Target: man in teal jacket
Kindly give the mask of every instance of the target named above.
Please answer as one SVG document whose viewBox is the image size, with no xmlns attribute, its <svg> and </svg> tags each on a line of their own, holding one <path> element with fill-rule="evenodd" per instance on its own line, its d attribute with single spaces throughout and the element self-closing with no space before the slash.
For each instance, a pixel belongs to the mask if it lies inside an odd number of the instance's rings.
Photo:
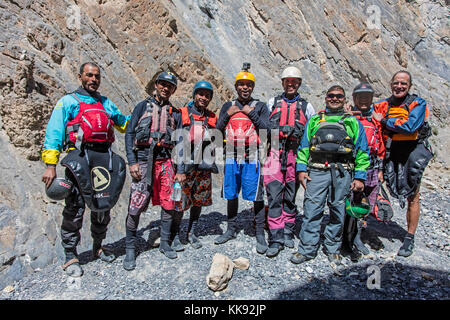
<svg viewBox="0 0 450 320">
<path fill-rule="evenodd" d="M 298 251 L 291 256 L 291 262 L 298 264 L 314 258 L 317 254 L 320 237 L 320 229 L 325 203 L 329 205 L 330 218 L 324 232 L 325 239 L 323 244 L 330 262 L 336 265 L 340 263 L 341 257 L 339 253 L 342 240 L 342 232 L 345 216 L 345 200 L 350 190 L 359 192 L 363 190 L 366 177 L 366 170 L 369 165 L 369 151 L 368 144 L 363 126 L 355 117 L 344 112 L 345 92 L 341 86 L 332 86 L 328 91 L 325 99 L 326 109 L 313 116 L 308 122 L 297 154 L 297 169 L 299 181 L 305 190 L 304 215 L 300 233 L 300 240 Z"/>
<path fill-rule="evenodd" d="M 78 89 L 60 99 L 53 110 L 47 126 L 42 158 L 47 167 L 41 179 L 48 188 L 56 177 L 56 167 L 61 151 L 67 146 L 70 150 L 74 148 L 73 144 L 66 145 L 66 129 L 67 123 L 75 118 L 79 110 L 79 103 L 93 104 L 99 101 L 114 122 L 114 127 L 124 133 L 130 117 L 122 114 L 112 101 L 97 92 L 101 81 L 100 69 L 95 63 L 89 62 L 83 64 L 78 75 L 81 85 Z M 66 205 L 63 211 L 63 218 L 61 229 L 62 245 L 65 251 L 65 260 L 64 269 L 70 276 L 81 276 L 83 272 L 77 257 L 76 247 L 80 240 L 80 235 L 85 207 L 85 203 L 79 189 L 74 181 L 74 187 L 70 195 L 65 200 Z M 96 212 L 91 212 L 91 231 L 94 242 L 93 247 L 94 257 L 98 257 L 105 261 L 110 262 L 115 258 L 112 253 L 102 250 L 101 243 L 106 236 L 107 226 L 110 220 L 108 210 L 103 215 Z M 74 180 L 72 176 L 66 171 L 66 179 Z"/>
</svg>

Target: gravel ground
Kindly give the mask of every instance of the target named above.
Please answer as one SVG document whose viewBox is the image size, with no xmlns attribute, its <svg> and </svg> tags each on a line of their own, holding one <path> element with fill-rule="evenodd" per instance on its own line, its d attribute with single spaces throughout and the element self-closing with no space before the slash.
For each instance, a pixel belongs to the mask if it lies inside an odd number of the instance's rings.
<svg viewBox="0 0 450 320">
<path fill-rule="evenodd" d="M 84 271 L 83 277 L 77 279 L 66 276 L 59 263 L 47 267 L 26 277 L 6 288 L 0 294 L 1 300 L 52 300 L 56 299 L 117 300 L 179 299 L 184 300 L 228 300 L 243 299 L 247 300 L 350 299 L 384 299 L 388 300 L 407 299 L 428 299 L 449 300 L 449 215 L 450 198 L 448 190 L 437 191 L 421 187 L 422 212 L 415 240 L 416 248 L 412 256 L 405 258 L 396 255 L 406 231 L 405 211 L 399 208 L 398 203 L 394 201 L 395 217 L 389 224 L 378 223 L 375 219 L 369 218 L 368 227 L 363 235 L 363 241 L 372 248 L 370 254 L 361 258 L 356 264 L 344 257 L 342 267 L 337 270 L 331 268 L 324 253 L 320 249 L 317 258 L 300 265 L 294 265 L 288 260 L 295 249 L 286 248 L 273 260 L 256 253 L 251 202 L 241 201 L 239 220 L 240 231 L 236 239 L 222 245 L 214 245 L 214 239 L 226 229 L 226 201 L 220 198 L 220 191 L 217 187 L 213 197 L 214 205 L 203 209 L 199 224 L 203 247 L 197 250 L 185 243 L 185 251 L 178 253 L 178 259 L 169 260 L 152 244 L 158 235 L 159 212 L 156 208 L 146 214 L 147 225 L 141 222 L 139 233 L 139 252 L 136 269 L 127 273 L 122 266 L 124 257 L 124 239 L 107 245 L 119 256 L 111 265 L 91 258 L 89 250 L 81 253 L 80 257 Z M 205 283 L 214 253 L 221 253 L 233 259 L 240 257 L 249 258 L 250 266 L 248 270 L 235 270 L 227 288 L 220 292 L 212 292 Z M 379 267 L 381 279 L 380 288 L 368 289 L 368 278 L 374 276 L 371 266 Z M 185 212 L 182 228 L 182 240 L 186 232 L 188 216 Z M 300 227 L 303 218 L 300 214 L 297 218 L 297 232 Z M 298 205 L 302 203 L 303 192 L 300 190 L 297 200 Z M 374 250 L 382 242 L 384 249 Z"/>
</svg>

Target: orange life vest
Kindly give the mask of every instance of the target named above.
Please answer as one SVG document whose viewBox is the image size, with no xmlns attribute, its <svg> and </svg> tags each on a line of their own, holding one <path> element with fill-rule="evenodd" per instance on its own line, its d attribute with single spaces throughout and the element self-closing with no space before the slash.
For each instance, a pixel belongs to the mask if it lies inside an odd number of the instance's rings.
<svg viewBox="0 0 450 320">
<path fill-rule="evenodd" d="M 404 102 L 401 106 L 393 106 L 389 100 L 387 100 L 388 105 L 388 109 L 384 117 L 388 119 L 395 118 L 400 120 L 398 121 L 406 122 L 409 118 L 409 114 L 413 108 L 417 106 L 418 102 L 415 101 L 418 95 L 410 95 Z M 411 134 L 397 133 L 392 134 L 392 141 L 406 141 L 417 140 L 419 133 L 420 128 Z M 428 108 L 426 108 L 425 115 L 425 121 L 429 114 Z"/>
<path fill-rule="evenodd" d="M 216 114 L 208 110 L 206 111 L 206 115 L 200 115 L 194 114 L 189 112 L 189 108 L 187 106 L 180 108 L 183 127 L 190 127 L 189 138 L 190 142 L 198 143 L 202 143 L 205 131 L 208 127 L 212 128 L 216 128 L 217 118 Z"/>
</svg>

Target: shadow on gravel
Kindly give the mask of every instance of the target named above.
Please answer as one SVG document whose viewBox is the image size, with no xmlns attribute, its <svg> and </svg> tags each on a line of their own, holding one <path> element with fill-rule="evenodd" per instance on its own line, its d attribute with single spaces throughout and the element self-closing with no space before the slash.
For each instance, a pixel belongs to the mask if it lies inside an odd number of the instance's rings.
<svg viewBox="0 0 450 320">
<path fill-rule="evenodd" d="M 396 239 L 403 241 L 406 231 L 395 222 L 383 223 L 378 221 L 370 215 L 368 221 L 368 226 L 362 234 L 361 239 L 373 249 L 379 250 L 385 247 L 379 237 L 385 238 L 389 240 Z M 226 230 L 222 230 L 220 225 L 227 220 L 226 214 L 217 211 L 213 211 L 208 213 L 201 213 L 198 225 L 198 236 L 217 235 L 223 234 Z M 159 235 L 160 219 L 151 222 L 145 227 L 138 230 L 137 235 L 137 254 L 157 248 L 154 244 Z M 243 231 L 246 236 L 255 237 L 255 229 L 254 214 L 252 209 L 244 209 L 237 215 L 238 232 Z M 125 236 L 119 240 L 112 243 L 104 244 L 104 246 L 110 250 L 118 257 L 125 255 Z M 184 214 L 181 226 L 181 240 L 183 244 L 187 244 L 185 239 L 189 221 L 189 213 L 187 210 Z M 79 254 L 80 265 L 83 265 L 93 261 L 92 251 L 88 250 Z M 295 237 L 298 238 L 303 218 L 302 214 L 296 215 L 295 230 Z M 321 226 L 321 238 L 320 243 L 323 243 L 323 235 L 324 229 L 329 219 L 329 215 L 325 213 Z M 270 234 L 266 228 L 266 235 Z"/>
<path fill-rule="evenodd" d="M 380 222 L 370 215 L 367 219 L 367 228 L 363 229 L 361 236 L 362 242 L 369 245 L 373 250 L 379 250 L 384 248 L 383 243 L 380 238 L 384 238 L 392 242 L 396 239 L 402 242 L 404 238 L 407 233 L 407 231 L 395 222 L 393 221 L 386 223 Z M 298 240 L 303 220 L 303 215 L 299 213 L 296 217 L 295 228 L 295 235 Z M 320 232 L 321 236 L 321 243 L 324 233 L 325 227 L 328 223 L 329 219 L 329 215 L 325 213 L 323 219 L 321 223 L 321 228 Z"/>
<path fill-rule="evenodd" d="M 136 234 L 137 238 L 136 243 L 136 249 L 137 256 L 143 252 L 151 250 L 155 248 L 153 245 L 156 239 L 159 238 L 159 233 L 160 219 L 153 221 L 144 228 L 139 229 Z M 103 243 L 103 246 L 112 252 L 117 257 L 125 255 L 125 237 L 111 243 Z M 93 257 L 91 249 L 83 252 L 78 255 L 81 266 L 95 260 Z M 146 235 L 147 231 L 148 233 L 147 238 Z"/>
<path fill-rule="evenodd" d="M 401 300 L 412 299 L 445 300 L 449 299 L 450 288 L 449 273 L 441 270 L 425 269 L 403 265 L 400 261 L 391 261 L 383 265 L 360 265 L 341 270 L 342 277 L 335 274 L 323 279 L 310 276 L 306 284 L 280 292 L 275 299 L 288 300 L 311 299 L 318 300 L 338 299 L 365 300 Z M 379 280 L 379 290 L 375 285 L 377 276 Z M 399 260 L 407 261 L 400 257 Z M 372 289 L 368 289 L 370 285 Z"/>
<path fill-rule="evenodd" d="M 216 211 L 206 213 L 202 213 L 208 209 L 206 208 L 202 208 L 202 212 L 199 219 L 197 233 L 198 236 L 216 235 L 220 235 L 225 231 L 220 228 L 220 225 L 222 222 L 227 220 L 226 215 Z M 184 238 L 186 234 L 189 222 L 189 212 L 186 212 L 181 226 L 182 237 Z"/>
<path fill-rule="evenodd" d="M 159 246 L 154 242 L 160 237 L 160 219 L 156 220 L 152 221 L 145 227 L 138 230 L 136 235 L 137 235 L 136 249 L 137 256 L 144 252 L 152 250 Z M 226 221 L 226 215 L 216 211 L 215 211 L 200 215 L 198 226 L 198 236 L 215 235 L 221 235 L 224 231 L 220 228 L 220 224 L 224 221 Z M 112 243 L 103 244 L 104 246 L 113 252 L 118 257 L 125 255 L 125 237 Z M 185 239 L 189 221 L 189 211 L 186 211 L 180 227 L 180 235 L 182 244 L 186 244 Z M 93 261 L 92 251 L 88 250 L 79 254 L 80 265 L 83 265 Z"/>
<path fill-rule="evenodd" d="M 387 239 L 391 242 L 396 239 L 402 242 L 404 238 L 408 231 L 404 229 L 399 225 L 393 221 L 386 223 L 381 222 L 377 220 L 372 216 L 367 217 L 367 228 L 362 232 L 361 236 L 361 240 L 365 243 L 369 244 L 373 250 L 378 250 L 384 247 L 379 237 Z"/>
</svg>

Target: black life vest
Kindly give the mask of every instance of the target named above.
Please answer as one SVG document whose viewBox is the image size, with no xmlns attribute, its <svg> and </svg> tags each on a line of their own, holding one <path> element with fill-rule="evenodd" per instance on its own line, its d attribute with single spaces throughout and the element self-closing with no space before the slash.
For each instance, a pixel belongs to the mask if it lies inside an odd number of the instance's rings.
<svg viewBox="0 0 450 320">
<path fill-rule="evenodd" d="M 162 106 L 161 107 L 153 97 L 146 98 L 146 109 L 144 113 L 139 119 L 135 129 L 135 139 L 134 143 L 136 147 L 147 147 L 156 142 L 156 145 L 168 148 L 172 148 L 174 144 L 171 140 L 171 134 L 176 128 L 173 112 L 179 111 L 170 104 Z"/>
<path fill-rule="evenodd" d="M 355 146 L 353 140 L 346 131 L 344 123 L 344 118 L 351 116 L 350 114 L 344 114 L 338 122 L 327 122 L 325 119 L 325 112 L 321 111 L 318 115 L 322 118 L 319 121 L 319 127 L 310 140 L 310 156 L 313 163 L 341 163 L 354 162 L 356 154 L 355 151 Z"/>
</svg>

